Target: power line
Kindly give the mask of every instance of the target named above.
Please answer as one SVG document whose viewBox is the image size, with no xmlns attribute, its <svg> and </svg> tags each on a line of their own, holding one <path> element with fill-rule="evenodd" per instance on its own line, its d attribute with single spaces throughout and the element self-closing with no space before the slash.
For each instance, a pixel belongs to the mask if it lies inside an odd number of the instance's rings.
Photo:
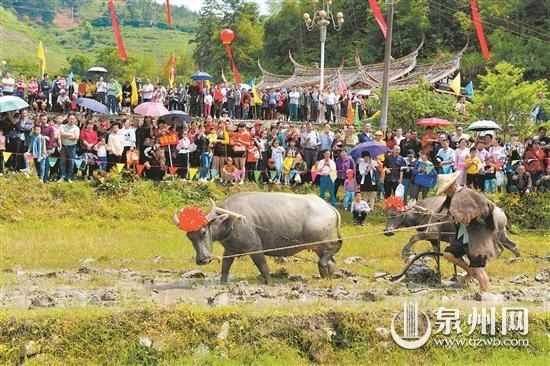
<svg viewBox="0 0 550 366">
<path fill-rule="evenodd" d="M 541 32 L 541 30 L 528 24 L 524 22 L 522 22 L 516 19 L 509 20 L 487 12 L 486 14 L 494 19 L 510 24 L 514 26 L 521 27 L 525 29 L 535 33 L 540 34 L 546 37 L 550 37 L 550 34 L 548 34 Z M 453 1 L 459 5 L 463 7 L 467 7 L 466 5 L 457 0 L 451 0 Z M 478 9 L 482 12 L 486 10 L 481 10 L 478 5 Z M 514 24 L 513 20 L 517 21 Z"/>
<path fill-rule="evenodd" d="M 521 32 L 510 29 L 498 24 L 485 20 L 484 19 L 483 24 L 492 26 L 493 29 L 497 28 L 501 28 L 514 35 L 524 40 L 530 40 L 532 37 L 546 44 L 550 44 L 550 40 L 545 40 L 533 35 L 531 36 Z M 434 5 L 438 7 L 437 10 L 453 16 L 458 12 L 463 10 L 448 7 L 433 0 L 427 0 Z M 448 8 L 450 10 L 444 10 Z"/>
</svg>

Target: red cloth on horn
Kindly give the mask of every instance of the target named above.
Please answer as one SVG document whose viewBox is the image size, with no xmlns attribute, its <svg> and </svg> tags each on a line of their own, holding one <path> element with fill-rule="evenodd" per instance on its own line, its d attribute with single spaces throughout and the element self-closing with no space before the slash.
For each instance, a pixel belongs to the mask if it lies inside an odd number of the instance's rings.
<svg viewBox="0 0 550 366">
<path fill-rule="evenodd" d="M 185 208 L 181 211 L 179 215 L 180 229 L 181 229 L 187 232 L 191 232 L 200 230 L 204 226 L 208 225 L 208 221 L 206 215 L 199 208 L 195 207 L 191 207 L 189 208 Z"/>
</svg>

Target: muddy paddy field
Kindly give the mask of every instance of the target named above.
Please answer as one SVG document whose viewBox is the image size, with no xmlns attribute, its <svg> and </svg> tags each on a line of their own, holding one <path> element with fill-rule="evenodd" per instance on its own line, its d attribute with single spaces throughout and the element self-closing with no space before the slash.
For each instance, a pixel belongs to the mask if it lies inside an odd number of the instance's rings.
<svg viewBox="0 0 550 366">
<path fill-rule="evenodd" d="M 330 280 L 318 278 L 316 255 L 307 251 L 285 259 L 267 259 L 275 284 L 266 286 L 249 257 L 238 258 L 232 267 L 228 285 L 219 285 L 220 263 L 215 261 L 205 266 L 196 266 L 192 245 L 170 221 L 172 209 L 194 204 L 206 209 L 209 196 L 219 201 L 230 192 L 203 185 L 184 186 L 173 184 L 154 185 L 147 182 L 96 187 L 88 183 L 40 186 L 34 181 L 14 177 L 0 180 L 2 194 L 0 216 L 0 364 L 51 365 L 122 365 L 255 364 L 259 365 L 356 364 L 469 364 L 530 365 L 547 363 L 550 349 L 550 237 L 547 231 L 525 232 L 510 235 L 520 248 L 531 255 L 516 260 L 508 251 L 487 266 L 495 296 L 481 296 L 475 283 L 464 289 L 454 281 L 452 266 L 443 262 L 441 283 L 434 272 L 435 262 L 431 259 L 420 260 L 403 279 L 393 283 L 381 275 L 399 273 L 404 263 L 399 252 L 413 232 L 401 232 L 392 237 L 383 237 L 384 220 L 381 215 L 371 215 L 365 227 L 353 227 L 349 213 L 342 211 L 344 237 L 367 233 L 366 237 L 347 240 L 336 257 L 336 277 Z M 438 347 L 431 341 L 419 350 L 404 350 L 392 341 L 389 331 L 392 314 L 402 310 L 404 301 L 418 302 L 420 308 L 431 316 L 441 306 L 460 309 L 464 319 L 473 307 L 525 307 L 529 309 L 529 348 L 489 347 L 482 349 Z M 418 252 L 429 247 L 429 242 L 420 242 L 414 249 Z M 221 245 L 215 244 L 215 253 L 221 256 Z"/>
</svg>

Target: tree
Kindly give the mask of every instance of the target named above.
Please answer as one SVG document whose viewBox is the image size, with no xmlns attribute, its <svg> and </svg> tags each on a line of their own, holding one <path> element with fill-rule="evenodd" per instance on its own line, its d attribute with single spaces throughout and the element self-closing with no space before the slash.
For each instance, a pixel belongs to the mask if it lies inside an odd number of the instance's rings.
<svg viewBox="0 0 550 366">
<path fill-rule="evenodd" d="M 97 65 L 105 68 L 108 70 L 109 74 L 114 76 L 119 79 L 126 79 L 131 80 L 135 75 L 136 60 L 130 55 L 127 62 L 125 62 L 120 59 L 119 50 L 115 47 L 104 47 L 97 52 L 96 61 Z"/>
<path fill-rule="evenodd" d="M 77 54 L 67 58 L 67 62 L 69 63 L 69 67 L 62 72 L 65 74 L 72 72 L 75 76 L 84 77 L 87 75 L 87 71 L 92 65 L 92 61 L 89 57 L 82 54 Z"/>
<path fill-rule="evenodd" d="M 534 106 L 537 103 L 536 96 L 537 91 L 547 92 L 546 80 L 537 80 L 533 82 L 523 80 L 524 73 L 524 69 L 513 65 L 507 62 L 501 62 L 494 67 L 494 70 L 488 69 L 486 75 L 478 75 L 481 90 L 474 95 L 474 106 L 479 118 L 493 120 L 502 126 L 505 133 L 511 130 L 515 130 L 521 133 L 526 132 L 530 126 L 530 114 Z"/>
</svg>

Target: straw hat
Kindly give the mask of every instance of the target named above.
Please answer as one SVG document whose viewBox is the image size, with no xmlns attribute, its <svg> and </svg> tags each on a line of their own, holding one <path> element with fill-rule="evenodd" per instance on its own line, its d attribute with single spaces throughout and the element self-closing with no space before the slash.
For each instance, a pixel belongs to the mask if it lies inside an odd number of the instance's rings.
<svg viewBox="0 0 550 366">
<path fill-rule="evenodd" d="M 379 131 L 376 131 L 374 135 L 377 136 L 382 136 L 384 135 L 382 131 L 378 130 Z"/>
<path fill-rule="evenodd" d="M 449 174 L 439 174 L 437 177 L 437 182 L 438 188 L 436 194 L 437 195 L 439 195 L 443 193 L 457 180 L 461 173 L 459 171 Z"/>
</svg>

